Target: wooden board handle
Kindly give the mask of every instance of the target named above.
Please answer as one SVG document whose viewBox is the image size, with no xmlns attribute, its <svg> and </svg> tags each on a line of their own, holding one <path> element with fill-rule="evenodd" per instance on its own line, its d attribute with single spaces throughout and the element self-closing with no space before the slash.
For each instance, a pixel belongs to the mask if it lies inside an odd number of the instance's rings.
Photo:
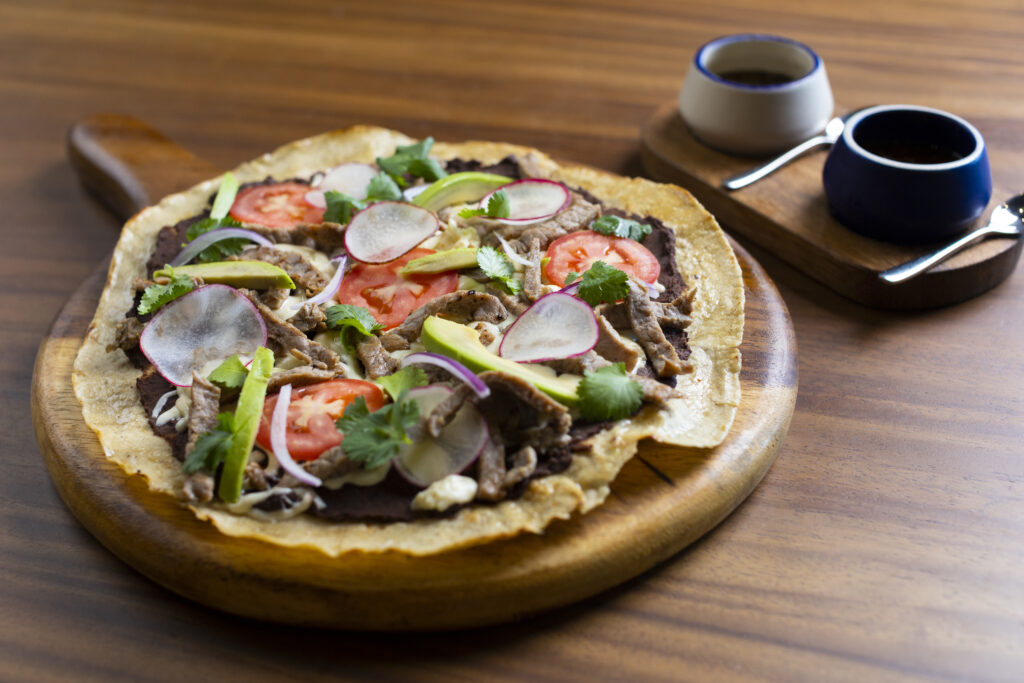
<svg viewBox="0 0 1024 683">
<path fill-rule="evenodd" d="M 120 219 L 125 221 L 138 211 L 167 195 L 185 189 L 198 182 L 219 175 L 219 170 L 136 118 L 117 114 L 98 114 L 72 125 L 67 136 L 68 155 L 84 187 Z"/>
</svg>

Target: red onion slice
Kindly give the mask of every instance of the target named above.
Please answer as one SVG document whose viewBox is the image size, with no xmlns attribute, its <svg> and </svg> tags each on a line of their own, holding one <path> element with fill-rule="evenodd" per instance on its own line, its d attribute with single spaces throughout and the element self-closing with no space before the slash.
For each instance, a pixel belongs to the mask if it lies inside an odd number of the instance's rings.
<svg viewBox="0 0 1024 683">
<path fill-rule="evenodd" d="M 320 479 L 303 469 L 293 460 L 287 447 L 287 421 L 292 389 L 291 384 L 286 384 L 280 389 L 271 419 L 270 430 L 270 441 L 274 456 L 283 469 L 299 481 L 310 486 L 319 487 L 323 483 Z"/>
<path fill-rule="evenodd" d="M 347 258 L 344 254 L 333 259 L 332 262 L 337 262 L 337 267 L 332 277 L 324 288 L 317 294 L 306 301 L 306 303 L 317 305 L 330 301 L 339 289 L 341 281 L 344 275 Z"/>
<path fill-rule="evenodd" d="M 565 358 L 581 355 L 594 347 L 598 341 L 599 331 L 594 312 L 587 303 L 567 293 L 555 292 L 541 297 L 517 318 L 515 322 L 506 330 L 499 348 L 499 355 L 504 358 L 520 362 L 533 362 Z"/>
<path fill-rule="evenodd" d="M 175 386 L 191 386 L 193 371 L 202 372 L 212 364 L 219 364 L 233 355 L 250 355 L 267 341 L 266 324 L 252 302 L 237 290 L 227 285 L 212 284 L 199 287 L 159 309 L 140 335 L 139 348 L 161 375 Z"/>
<path fill-rule="evenodd" d="M 546 220 L 566 209 L 571 204 L 571 193 L 562 183 L 544 179 L 524 179 L 503 186 L 483 197 L 478 204 L 482 207 L 487 207 L 490 198 L 495 192 L 504 191 L 509 201 L 509 217 L 493 219 L 506 224 L 522 225 L 534 223 Z"/>
<path fill-rule="evenodd" d="M 326 209 L 327 205 L 324 195 L 326 191 L 337 191 L 347 195 L 357 200 L 362 200 L 366 198 L 368 185 L 378 171 L 375 167 L 369 164 L 357 162 L 348 162 L 335 167 L 327 172 L 316 187 L 305 195 L 306 202 L 318 208 Z"/>
<path fill-rule="evenodd" d="M 505 238 L 495 232 L 493 233 L 501 245 L 507 257 L 512 261 L 525 267 L 533 265 L 529 260 L 518 254 Z"/>
<path fill-rule="evenodd" d="M 490 395 L 490 389 L 468 368 L 459 362 L 440 354 L 429 352 L 417 352 L 406 355 L 400 362 L 400 367 L 405 367 L 412 364 L 428 364 L 440 367 L 468 385 L 480 399 L 485 398 Z"/>
<path fill-rule="evenodd" d="M 465 471 L 479 456 L 487 444 L 490 436 L 487 424 L 473 403 L 465 402 L 455 416 L 435 440 L 421 428 L 433 409 L 452 393 L 452 389 L 444 385 L 430 385 L 409 390 L 408 397 L 419 402 L 421 419 L 420 426 L 422 432 L 414 437 L 412 444 L 403 445 L 394 461 L 396 470 L 411 483 L 420 487 L 425 487 L 447 476 Z"/>
<path fill-rule="evenodd" d="M 394 260 L 411 250 L 438 230 L 439 224 L 436 215 L 430 211 L 411 204 L 392 201 L 383 201 L 371 205 L 353 216 L 345 232 L 345 247 L 350 256 L 360 261 L 368 263 L 383 263 Z"/>
<path fill-rule="evenodd" d="M 263 246 L 273 246 L 272 242 L 261 235 L 250 230 L 239 228 L 226 227 L 213 230 L 201 235 L 191 242 L 168 264 L 173 267 L 182 265 L 187 263 L 209 246 L 224 239 L 239 238 L 247 239 Z"/>
</svg>

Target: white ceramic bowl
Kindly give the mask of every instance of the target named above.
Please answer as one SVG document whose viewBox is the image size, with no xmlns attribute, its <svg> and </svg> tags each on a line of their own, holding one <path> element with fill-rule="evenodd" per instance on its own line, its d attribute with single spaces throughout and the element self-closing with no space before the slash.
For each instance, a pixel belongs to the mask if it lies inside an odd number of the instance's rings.
<svg viewBox="0 0 1024 683">
<path fill-rule="evenodd" d="M 746 155 L 763 155 L 782 151 L 820 132 L 832 115 L 834 104 L 832 92 L 822 60 L 806 45 L 778 36 L 751 34 L 724 36 L 707 43 L 696 52 L 679 95 L 679 111 L 695 137 L 707 145 L 731 153 Z"/>
</svg>

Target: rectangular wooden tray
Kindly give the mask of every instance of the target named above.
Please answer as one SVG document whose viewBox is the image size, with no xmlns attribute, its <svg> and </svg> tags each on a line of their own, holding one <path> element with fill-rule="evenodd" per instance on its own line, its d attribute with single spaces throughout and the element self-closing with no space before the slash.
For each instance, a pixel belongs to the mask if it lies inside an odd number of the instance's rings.
<svg viewBox="0 0 1024 683">
<path fill-rule="evenodd" d="M 822 187 L 821 174 L 827 152 L 824 148 L 810 153 L 764 179 L 732 193 L 721 187 L 722 180 L 756 165 L 764 160 L 736 157 L 712 149 L 695 140 L 679 115 L 674 101 L 659 108 L 642 132 L 642 150 L 645 169 L 652 178 L 682 185 L 713 213 L 725 229 L 762 247 L 828 287 L 849 298 L 872 307 L 901 310 L 924 309 L 956 303 L 985 292 L 1007 278 L 1017 265 L 1024 239 L 996 238 L 979 243 L 915 279 L 896 285 L 885 283 L 878 276 L 881 271 L 927 252 L 938 246 L 902 246 L 865 238 L 843 227 L 829 212 Z M 994 194 L 989 208 L 1020 190 L 1024 179 L 1002 179 L 994 168 Z"/>
</svg>

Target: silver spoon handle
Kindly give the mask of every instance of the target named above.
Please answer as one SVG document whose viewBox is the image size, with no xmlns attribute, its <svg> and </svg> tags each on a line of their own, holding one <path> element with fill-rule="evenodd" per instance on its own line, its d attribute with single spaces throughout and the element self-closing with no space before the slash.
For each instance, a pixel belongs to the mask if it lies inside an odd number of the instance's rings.
<svg viewBox="0 0 1024 683">
<path fill-rule="evenodd" d="M 747 186 L 759 180 L 782 167 L 807 152 L 819 146 L 832 143 L 832 138 L 824 134 L 811 138 L 764 164 L 748 171 L 735 175 L 724 180 L 722 186 L 729 190 L 736 190 Z"/>
<path fill-rule="evenodd" d="M 917 276 L 939 263 L 951 257 L 973 243 L 990 234 L 1007 234 L 1006 230 L 990 225 L 986 225 L 935 251 L 881 272 L 878 276 L 884 281 L 891 284 L 897 284 Z"/>
</svg>

